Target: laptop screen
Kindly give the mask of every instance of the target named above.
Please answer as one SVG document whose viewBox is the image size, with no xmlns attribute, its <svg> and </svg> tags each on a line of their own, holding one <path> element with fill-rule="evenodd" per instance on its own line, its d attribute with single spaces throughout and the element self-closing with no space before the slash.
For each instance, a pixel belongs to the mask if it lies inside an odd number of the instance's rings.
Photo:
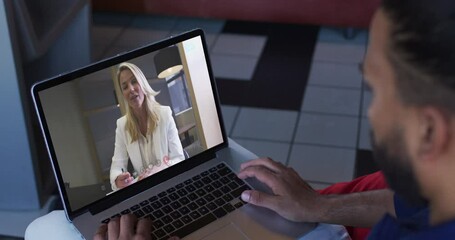
<svg viewBox="0 0 455 240">
<path fill-rule="evenodd" d="M 223 143 L 223 132 L 219 114 L 217 110 L 216 94 L 210 75 L 203 44 L 202 37 L 197 35 L 188 39 L 154 48 L 143 48 L 140 54 L 127 54 L 127 58 L 115 57 L 100 68 L 96 67 L 83 74 L 70 74 L 62 80 L 56 79 L 50 80 L 58 82 L 37 91 L 39 113 L 47 136 L 47 140 L 60 183 L 60 187 L 65 189 L 64 197 L 72 211 L 76 211 L 121 189 L 130 187 L 157 173 L 186 161 L 191 161 L 198 155 Z"/>
</svg>

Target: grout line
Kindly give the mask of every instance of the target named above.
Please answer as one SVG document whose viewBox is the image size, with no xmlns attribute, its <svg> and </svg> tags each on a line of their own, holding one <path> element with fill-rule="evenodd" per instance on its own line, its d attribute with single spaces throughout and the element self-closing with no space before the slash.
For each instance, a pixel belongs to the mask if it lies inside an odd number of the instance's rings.
<svg viewBox="0 0 455 240">
<path fill-rule="evenodd" d="M 356 166 L 357 166 L 357 155 L 358 151 L 360 148 L 360 143 L 362 127 L 362 121 L 363 115 L 362 117 L 363 108 L 363 104 L 365 95 L 364 93 L 365 87 L 364 76 L 361 72 L 362 81 L 361 82 L 361 86 L 360 101 L 359 108 L 358 113 L 359 111 L 359 117 L 357 127 L 357 133 L 356 150 L 354 162 L 354 166 L 352 179 L 354 179 L 357 174 L 358 170 Z M 366 52 L 366 50 L 363 57 L 364 58 L 365 58 Z"/>
<path fill-rule="evenodd" d="M 328 60 L 322 59 L 324 60 L 313 60 L 314 63 L 325 63 L 337 65 L 344 65 L 346 66 L 351 65 L 355 65 L 357 67 L 358 64 L 364 61 L 363 60 L 362 58 L 360 61 L 352 62 L 342 62 L 334 60 Z M 367 51 L 365 51 L 364 56 L 366 52 Z"/>
<path fill-rule="evenodd" d="M 359 149 L 360 145 L 360 138 L 361 126 L 362 120 L 364 117 L 363 115 L 362 117 L 363 105 L 363 101 L 365 96 L 364 91 L 361 91 L 360 98 L 360 106 L 358 112 L 359 110 L 359 115 L 358 130 L 357 134 L 356 149 Z M 364 84 L 362 81 L 362 89 L 364 85 Z"/>
<path fill-rule="evenodd" d="M 328 85 L 318 84 L 308 83 L 306 87 L 310 86 L 311 87 L 321 88 L 328 89 L 345 90 L 358 91 L 362 91 L 361 87 L 358 88 L 354 87 L 337 86 L 333 85 Z"/>
<path fill-rule="evenodd" d="M 215 35 L 215 39 L 214 39 L 212 44 L 208 50 L 208 51 L 211 57 L 212 56 L 214 55 L 213 50 L 213 49 L 218 41 L 219 37 L 220 37 L 221 33 L 215 33 L 216 37 Z"/>
<path fill-rule="evenodd" d="M 138 16 L 133 16 L 135 17 L 131 17 L 130 22 L 121 27 L 121 29 L 117 35 L 113 39 L 110 43 L 111 44 L 107 44 L 104 50 L 100 55 L 101 55 L 100 58 L 97 59 L 92 59 L 92 61 L 94 60 L 94 62 L 99 61 L 106 58 L 107 57 L 112 57 L 110 56 L 106 56 L 107 53 L 114 47 L 116 42 L 119 40 L 122 35 L 126 30 L 126 29 L 130 28 L 134 21 L 134 19 Z"/>
<path fill-rule="evenodd" d="M 96 59 L 96 61 L 103 60 L 101 59 L 106 59 L 108 57 L 113 57 L 111 56 L 106 56 L 107 53 L 114 47 L 116 42 L 120 39 L 121 35 L 125 32 L 126 28 L 127 27 L 123 27 L 119 32 L 117 36 L 114 37 L 110 44 L 106 45 L 106 46 L 100 57 L 99 59 Z"/>
<path fill-rule="evenodd" d="M 304 142 L 295 142 L 294 145 L 302 145 L 318 147 L 331 148 L 347 150 L 354 150 L 355 152 L 356 148 L 354 147 L 339 146 L 327 144 L 312 143 Z"/>
<path fill-rule="evenodd" d="M 266 111 L 281 112 L 294 113 L 299 114 L 300 111 L 299 110 L 291 109 L 283 109 L 273 108 L 267 107 L 269 108 L 263 107 L 252 106 L 242 105 L 236 105 L 224 104 L 227 106 L 231 106 L 244 108 L 248 110 L 262 110 Z M 247 82 L 247 80 L 237 80 L 239 81 L 243 81 Z"/>
<path fill-rule="evenodd" d="M 285 161 L 285 165 L 288 166 L 289 166 L 290 159 L 293 148 L 295 141 L 300 120 L 302 114 L 299 112 L 297 115 L 296 122 L 294 128 L 294 129 L 291 140 L 290 145 L 287 156 Z"/>
<path fill-rule="evenodd" d="M 355 119 L 359 118 L 359 115 L 344 114 L 340 113 L 329 113 L 314 111 L 303 110 L 299 112 L 302 113 L 315 115 L 326 116 L 342 117 L 357 118 Z"/>
<path fill-rule="evenodd" d="M 327 85 L 315 83 L 308 82 L 307 84 L 307 88 L 308 86 L 315 87 L 322 87 L 338 89 L 353 90 L 361 90 L 361 88 L 360 86 L 358 87 L 339 86 L 335 85 Z M 361 83 L 360 84 L 361 86 Z"/>
<path fill-rule="evenodd" d="M 262 139 L 247 137 L 240 137 L 232 136 L 235 138 L 241 140 L 254 141 L 258 141 L 272 143 L 291 144 L 290 143 L 292 142 L 288 141 L 276 140 L 266 139 Z"/>
<path fill-rule="evenodd" d="M 167 35 L 171 36 L 174 31 L 176 31 L 176 29 L 178 25 L 178 24 L 181 20 L 181 17 L 177 17 L 176 16 L 175 21 L 173 25 L 169 30 L 169 34 Z"/>
<path fill-rule="evenodd" d="M 212 52 L 212 55 L 228 57 L 238 57 L 252 59 L 257 59 L 259 61 L 262 55 L 262 51 L 261 51 L 258 56 L 255 56 L 246 54 L 242 54 L 226 53 L 222 53 Z M 213 45 L 212 49 L 214 47 Z"/>
<path fill-rule="evenodd" d="M 232 138 L 233 137 L 232 135 L 238 120 L 240 113 L 240 112 L 242 109 L 242 107 L 238 107 L 240 108 L 238 109 L 233 121 L 230 131 L 228 135 L 228 136 Z"/>
<path fill-rule="evenodd" d="M 365 102 L 365 98 L 367 93 L 370 94 L 371 99 L 369 100 L 372 100 L 373 95 L 372 95 L 371 91 L 368 90 L 364 88 L 365 89 L 362 89 L 362 107 L 361 116 L 365 118 L 368 118 L 368 109 L 371 104 L 371 101 L 370 102 L 366 104 L 366 108 L 365 110 L 367 111 L 363 112 L 363 106 L 364 106 L 363 104 L 367 102 Z M 364 82 L 363 84 L 365 85 Z"/>
<path fill-rule="evenodd" d="M 365 47 L 365 45 L 364 41 L 357 40 L 357 42 L 348 42 L 351 40 L 346 40 L 346 42 L 344 42 L 333 40 L 331 41 L 327 39 L 318 39 L 318 41 L 317 43 L 327 44 L 343 46 L 350 46 Z"/>
</svg>

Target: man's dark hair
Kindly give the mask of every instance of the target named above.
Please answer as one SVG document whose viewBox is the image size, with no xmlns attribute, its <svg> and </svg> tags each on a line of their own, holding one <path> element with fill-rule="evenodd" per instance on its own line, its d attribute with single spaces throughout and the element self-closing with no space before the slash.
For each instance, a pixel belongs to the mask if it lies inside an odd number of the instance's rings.
<svg viewBox="0 0 455 240">
<path fill-rule="evenodd" d="M 390 35 L 388 49 L 388 57 L 392 64 L 395 72 L 398 92 L 404 103 L 417 106 L 432 105 L 439 107 L 451 114 L 455 114 L 455 0 L 383 0 L 382 7 L 390 23 Z"/>
</svg>

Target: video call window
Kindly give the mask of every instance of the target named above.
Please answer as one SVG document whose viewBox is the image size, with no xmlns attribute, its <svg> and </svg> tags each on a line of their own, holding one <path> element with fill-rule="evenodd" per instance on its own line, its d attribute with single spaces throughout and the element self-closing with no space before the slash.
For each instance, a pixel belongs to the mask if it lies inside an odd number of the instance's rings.
<svg viewBox="0 0 455 240">
<path fill-rule="evenodd" d="M 71 208 L 76 210 L 117 190 L 141 180 L 146 177 L 198 154 L 207 149 L 222 143 L 223 139 L 202 44 L 199 36 L 166 49 L 151 53 L 56 86 L 39 93 L 40 99 L 56 156 L 68 195 Z M 146 102 L 152 105 L 148 97 L 152 91 L 157 104 L 152 107 L 160 120 L 153 131 L 148 131 L 153 121 L 147 123 L 145 129 L 132 129 L 127 127 L 127 115 L 136 120 L 142 117 L 134 115 L 138 106 Z M 162 63 L 156 63 L 161 52 L 166 56 L 177 57 L 178 66 L 168 64 L 167 68 L 175 68 L 167 75 L 161 76 Z M 116 177 L 129 172 L 130 177 L 123 181 L 124 185 L 116 185 Z M 135 138 L 131 137 L 135 131 L 139 133 Z M 174 53 L 167 52 L 172 48 Z M 144 96 L 142 100 L 140 90 Z"/>
</svg>

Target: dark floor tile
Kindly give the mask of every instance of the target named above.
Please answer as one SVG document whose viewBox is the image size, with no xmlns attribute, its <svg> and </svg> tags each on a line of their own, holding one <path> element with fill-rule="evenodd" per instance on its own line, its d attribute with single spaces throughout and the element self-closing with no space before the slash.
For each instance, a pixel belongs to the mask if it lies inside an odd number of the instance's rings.
<svg viewBox="0 0 455 240">
<path fill-rule="evenodd" d="M 20 238 L 16 237 L 6 236 L 0 235 L 0 240 L 22 240 L 25 238 Z"/>
<path fill-rule="evenodd" d="M 287 25 L 283 24 L 233 21 L 227 21 L 222 33 L 229 33 L 255 35 L 262 35 L 267 37 L 267 41 L 261 56 L 256 67 L 253 77 L 250 81 L 235 81 L 227 79 L 218 79 L 218 85 L 222 104 L 238 105 L 289 110 L 300 110 L 304 92 L 307 82 L 313 54 L 319 28 L 314 26 L 298 25 Z"/>
<path fill-rule="evenodd" d="M 357 149 L 356 159 L 355 170 L 355 177 L 359 177 L 362 176 L 378 171 L 379 169 L 376 164 L 373 156 L 373 152 L 369 150 L 363 150 Z"/>
<path fill-rule="evenodd" d="M 112 26 L 125 27 L 129 25 L 133 20 L 136 15 L 132 14 L 122 13 L 100 12 L 96 12 L 92 14 L 93 24 L 94 25 L 108 25 Z"/>
<path fill-rule="evenodd" d="M 268 23 L 254 22 L 229 20 L 225 24 L 222 32 L 225 33 L 250 34 L 257 35 L 268 35 L 272 30 L 274 24 L 270 23 Z"/>
</svg>

